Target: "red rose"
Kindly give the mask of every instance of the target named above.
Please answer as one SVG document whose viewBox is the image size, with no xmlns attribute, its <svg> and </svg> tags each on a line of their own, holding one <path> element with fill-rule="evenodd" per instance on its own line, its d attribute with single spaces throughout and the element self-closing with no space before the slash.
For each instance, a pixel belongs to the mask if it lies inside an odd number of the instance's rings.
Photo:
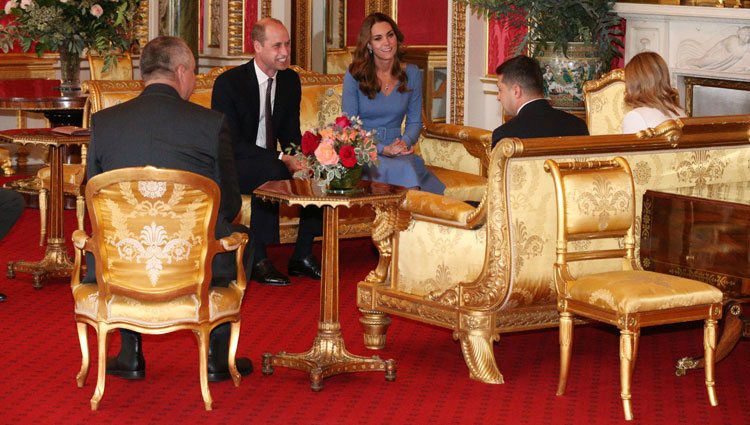
<svg viewBox="0 0 750 425">
<path fill-rule="evenodd" d="M 357 161 L 354 148 L 350 145 L 342 145 L 339 151 L 339 157 L 343 166 L 347 168 L 353 168 L 357 163 Z"/>
<path fill-rule="evenodd" d="M 321 137 L 318 135 L 307 130 L 302 137 L 301 144 L 301 150 L 304 155 L 312 155 L 315 151 L 320 143 Z"/>
<path fill-rule="evenodd" d="M 350 127 L 351 123 L 349 119 L 344 115 L 341 116 L 336 118 L 335 121 L 335 125 L 343 129 L 344 128 Z"/>
</svg>

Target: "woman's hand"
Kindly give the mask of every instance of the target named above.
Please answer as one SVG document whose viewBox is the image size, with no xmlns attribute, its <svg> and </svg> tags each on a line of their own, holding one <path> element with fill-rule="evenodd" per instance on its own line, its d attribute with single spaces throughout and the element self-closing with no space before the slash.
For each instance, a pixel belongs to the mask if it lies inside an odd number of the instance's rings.
<svg viewBox="0 0 750 425">
<path fill-rule="evenodd" d="M 414 150 L 413 147 L 409 147 L 401 138 L 396 138 L 391 144 L 384 147 L 382 153 L 384 156 L 393 157 L 407 155 L 412 154 Z"/>
</svg>

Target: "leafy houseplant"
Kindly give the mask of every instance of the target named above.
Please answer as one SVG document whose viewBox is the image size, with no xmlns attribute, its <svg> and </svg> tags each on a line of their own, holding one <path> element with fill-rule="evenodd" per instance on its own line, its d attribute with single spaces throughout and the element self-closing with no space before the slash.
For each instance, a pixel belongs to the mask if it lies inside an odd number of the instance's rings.
<svg viewBox="0 0 750 425">
<path fill-rule="evenodd" d="M 583 107 L 582 84 L 587 80 L 596 79 L 609 68 L 613 58 L 622 56 L 618 47 L 622 47 L 620 24 L 620 18 L 614 11 L 615 1 L 607 0 L 453 0 L 467 5 L 474 11 L 492 18 L 502 20 L 508 27 L 520 30 L 516 39 L 517 55 L 527 50 L 531 56 L 537 58 L 544 71 L 545 93 L 556 107 L 578 109 Z"/>
<path fill-rule="evenodd" d="M 296 155 L 297 160 L 304 165 L 303 169 L 294 174 L 296 178 L 305 178 L 314 177 L 322 186 L 326 186 L 330 189 L 342 190 L 352 189 L 361 178 L 362 166 L 377 164 L 377 154 L 376 143 L 372 132 L 365 131 L 359 118 L 353 117 L 340 116 L 331 124 L 323 128 L 305 132 L 302 138 L 300 147 Z"/>
<path fill-rule="evenodd" d="M 531 56 L 536 56 L 541 49 L 551 45 L 553 50 L 566 53 L 570 42 L 581 42 L 590 43 L 595 46 L 599 57 L 608 65 L 614 57 L 622 56 L 617 46 L 624 46 L 618 36 L 622 35 L 622 31 L 618 29 L 620 18 L 614 11 L 615 1 L 607 0 L 453 0 L 469 5 L 471 9 L 497 19 L 505 19 L 509 26 L 515 28 L 528 27 L 528 32 L 522 35 L 522 39 L 518 40 L 518 54 L 531 45 Z"/>
<path fill-rule="evenodd" d="M 0 25 L 0 49 L 7 53 L 17 41 L 24 51 L 34 50 L 39 56 L 46 51 L 60 51 L 63 73 L 66 59 L 80 63 L 80 57 L 86 48 L 105 56 L 105 68 L 109 68 L 116 60 L 116 54 L 129 49 L 134 36 L 133 27 L 139 0 L 8 0 L 0 16 L 12 16 L 12 20 L 6 25 Z"/>
</svg>

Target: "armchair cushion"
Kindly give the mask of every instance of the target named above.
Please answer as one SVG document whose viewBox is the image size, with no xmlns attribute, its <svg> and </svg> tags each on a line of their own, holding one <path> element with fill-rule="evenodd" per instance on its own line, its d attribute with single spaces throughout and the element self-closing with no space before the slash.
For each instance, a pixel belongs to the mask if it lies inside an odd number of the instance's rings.
<svg viewBox="0 0 750 425">
<path fill-rule="evenodd" d="M 428 192 L 409 190 L 401 208 L 414 214 L 455 223 L 461 226 L 466 225 L 472 213 L 477 209 L 462 201 L 450 197 L 438 195 Z"/>
<path fill-rule="evenodd" d="M 433 172 L 440 181 L 446 186 L 444 195 L 458 200 L 466 200 L 480 202 L 485 194 L 487 186 L 487 181 L 486 177 L 468 173 L 435 166 L 428 166 L 429 170 Z"/>
<path fill-rule="evenodd" d="M 701 282 L 669 275 L 645 271 L 613 271 L 580 277 L 569 284 L 569 291 L 570 299 L 593 305 L 603 309 L 615 311 L 619 314 L 627 314 L 706 304 L 719 303 L 722 299 L 722 292 L 717 288 Z"/>
</svg>

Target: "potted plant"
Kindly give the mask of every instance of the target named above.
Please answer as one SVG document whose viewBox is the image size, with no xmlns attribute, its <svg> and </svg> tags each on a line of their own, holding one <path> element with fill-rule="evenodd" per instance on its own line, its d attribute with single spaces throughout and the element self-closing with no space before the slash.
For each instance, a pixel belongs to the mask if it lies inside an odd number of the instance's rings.
<svg viewBox="0 0 750 425">
<path fill-rule="evenodd" d="M 505 21 L 506 26 L 521 30 L 516 41 L 517 53 L 527 52 L 539 60 L 544 72 L 547 94 L 558 107 L 582 107 L 582 82 L 597 78 L 603 72 L 608 71 L 613 58 L 622 56 L 618 47 L 622 47 L 620 24 L 620 18 L 614 11 L 615 1 L 605 0 L 453 0 L 468 5 L 472 11 Z"/>
<path fill-rule="evenodd" d="M 58 51 L 61 57 L 62 90 L 77 90 L 80 86 L 80 58 L 85 49 L 94 50 L 105 56 L 105 70 L 116 63 L 116 54 L 129 49 L 133 38 L 133 26 L 140 0 L 110 0 L 106 1 L 92 0 L 8 0 L 0 13 L 0 17 L 12 17 L 6 25 L 0 25 L 0 49 L 7 53 L 17 42 L 25 52 L 33 49 L 40 56 L 46 51 Z"/>
</svg>

